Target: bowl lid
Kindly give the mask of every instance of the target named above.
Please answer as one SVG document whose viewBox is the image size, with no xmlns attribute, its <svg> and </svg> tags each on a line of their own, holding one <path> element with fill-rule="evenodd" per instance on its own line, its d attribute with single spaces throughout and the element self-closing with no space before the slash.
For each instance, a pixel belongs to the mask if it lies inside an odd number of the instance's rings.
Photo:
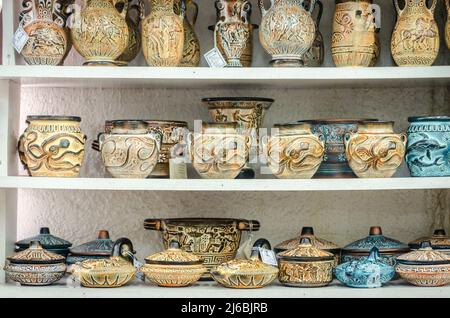
<svg viewBox="0 0 450 318">
<path fill-rule="evenodd" d="M 49 264 L 64 263 L 65 257 L 61 255 L 53 253 L 44 249 L 39 241 L 31 241 L 29 248 L 23 251 L 17 253 L 7 258 L 11 263 L 18 264 Z"/>
<path fill-rule="evenodd" d="M 397 240 L 382 235 L 382 231 L 381 227 L 377 226 L 370 227 L 369 236 L 351 243 L 345 246 L 342 250 L 345 253 L 369 253 L 373 247 L 377 247 L 380 253 L 404 253 L 410 250 L 408 245 Z"/>
<path fill-rule="evenodd" d="M 325 261 L 334 260 L 334 255 L 326 251 L 320 249 L 312 245 L 311 239 L 306 237 L 302 237 L 298 246 L 293 249 L 282 252 L 277 255 L 278 258 L 289 261 L 298 261 L 302 262 L 303 261 L 307 262 L 314 261 Z"/>
<path fill-rule="evenodd" d="M 146 264 L 161 265 L 196 265 L 203 264 L 203 260 L 199 257 L 192 253 L 181 250 L 180 245 L 178 241 L 172 240 L 169 245 L 168 249 L 164 251 L 156 253 L 145 258 Z"/>
<path fill-rule="evenodd" d="M 28 248 L 32 240 L 33 241 L 39 241 L 44 249 L 67 249 L 72 246 L 72 243 L 68 241 L 50 234 L 50 231 L 48 227 L 41 227 L 38 235 L 28 238 L 19 241 L 14 244 L 20 249 Z"/>
<path fill-rule="evenodd" d="M 75 255 L 98 256 L 111 256 L 114 244 L 114 242 L 110 239 L 108 231 L 104 230 L 100 230 L 97 239 L 89 242 L 84 243 L 78 246 L 71 248 L 70 249 L 71 254 Z"/>
<path fill-rule="evenodd" d="M 412 123 L 415 122 L 429 122 L 450 121 L 450 116 L 411 116 L 413 117 L 408 117 L 408 122 Z"/>
<path fill-rule="evenodd" d="M 128 261 L 122 257 L 118 256 L 114 256 L 109 258 L 103 259 L 91 259 L 85 260 L 79 263 L 75 267 L 75 271 L 86 271 L 90 273 L 100 273 L 107 274 L 118 273 L 127 272 L 125 273 L 131 272 L 135 272 L 136 270 L 134 266 Z"/>
<path fill-rule="evenodd" d="M 275 250 L 288 250 L 296 248 L 299 244 L 301 238 L 304 237 L 310 238 L 312 245 L 322 250 L 330 251 L 331 250 L 338 250 L 341 248 L 337 244 L 333 243 L 321 238 L 314 235 L 314 231 L 313 227 L 303 227 L 300 236 L 295 238 L 290 239 L 282 242 L 275 246 Z"/>
<path fill-rule="evenodd" d="M 430 241 L 425 241 L 421 243 L 420 249 L 398 256 L 397 259 L 398 263 L 408 265 L 445 265 L 450 264 L 450 256 L 442 252 L 437 251 L 432 249 Z"/>
<path fill-rule="evenodd" d="M 26 122 L 29 123 L 34 120 L 47 120 L 64 121 L 68 121 L 81 122 L 81 117 L 75 116 L 63 116 L 43 115 L 30 115 L 32 116 L 27 116 Z"/>
<path fill-rule="evenodd" d="M 433 234 L 433 235 L 425 237 L 420 238 L 410 242 L 409 245 L 412 249 L 419 249 L 422 242 L 427 241 L 429 241 L 433 249 L 450 249 L 450 236 L 446 235 L 446 233 L 444 229 L 436 229 Z"/>
</svg>

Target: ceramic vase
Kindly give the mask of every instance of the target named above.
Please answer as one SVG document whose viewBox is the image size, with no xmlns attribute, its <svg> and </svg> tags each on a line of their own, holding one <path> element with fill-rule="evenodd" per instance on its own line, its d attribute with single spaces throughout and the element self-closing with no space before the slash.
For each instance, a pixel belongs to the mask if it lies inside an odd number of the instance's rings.
<svg viewBox="0 0 450 318">
<path fill-rule="evenodd" d="M 375 24 L 375 15 L 380 13 L 379 6 L 373 4 L 373 0 L 336 0 L 332 29 L 331 50 L 334 64 L 338 67 L 366 67 L 375 65 L 380 52 L 380 47 L 377 33 L 378 31 Z"/>
<path fill-rule="evenodd" d="M 107 65 L 114 66 L 117 59 L 126 49 L 129 43 L 129 30 L 126 20 L 128 4 L 128 0 L 87 0 L 87 5 L 83 11 L 75 19 L 71 31 L 71 35 L 75 49 L 86 59 L 85 65 Z M 115 6 L 119 3 L 125 3 L 125 8 L 119 13 Z"/>
<path fill-rule="evenodd" d="M 150 15 L 145 18 L 142 24 L 142 44 L 144 56 L 149 66 L 168 67 L 175 67 L 179 65 L 183 57 L 184 43 L 183 12 L 178 15 L 174 12 L 174 0 L 151 0 L 152 8 Z"/>
<path fill-rule="evenodd" d="M 55 116 L 28 116 L 27 119 L 28 126 L 19 139 L 19 145 L 18 149 L 20 159 L 31 176 L 44 177 L 75 177 L 79 176 L 81 166 L 84 159 L 86 137 L 82 131 L 80 126 L 81 118 L 77 117 Z"/>
<path fill-rule="evenodd" d="M 199 66 L 200 62 L 200 43 L 198 38 L 194 30 L 194 27 L 197 21 L 198 13 L 198 7 L 197 3 L 192 0 L 175 0 L 174 12 L 179 15 L 183 13 L 184 17 L 183 21 L 184 35 L 183 55 L 179 66 L 184 67 L 195 67 Z M 191 20 L 189 20 L 188 13 L 190 8 L 192 7 L 193 15 Z"/>
<path fill-rule="evenodd" d="M 437 57 L 440 43 L 438 26 L 434 18 L 434 11 L 438 0 L 432 0 L 431 8 L 427 8 L 427 0 L 405 0 L 405 5 L 403 9 L 400 8 L 398 0 L 394 0 L 395 5 L 398 15 L 397 22 L 392 35 L 391 44 L 391 51 L 393 59 L 398 66 L 429 66 L 433 64 Z"/>
<path fill-rule="evenodd" d="M 450 163 L 449 159 L 450 153 L 450 117 L 446 116 L 438 116 L 436 117 L 411 117 L 408 119 L 410 123 L 408 130 L 408 139 L 406 157 L 406 161 L 412 177 L 431 177 L 450 176 Z"/>
<path fill-rule="evenodd" d="M 317 8 L 318 6 L 317 15 L 315 19 L 316 31 L 316 35 L 313 43 L 311 47 L 302 57 L 302 66 L 309 67 L 318 67 L 322 65 L 324 61 L 324 52 L 325 50 L 324 45 L 324 41 L 323 36 L 319 28 L 322 16 L 323 10 L 323 5 L 321 1 L 317 0 L 316 4 Z M 310 1 L 304 1 L 304 5 L 306 5 L 305 9 L 309 10 L 308 9 L 309 5 L 310 5 Z"/>
<path fill-rule="evenodd" d="M 59 0 L 24 0 L 22 3 L 22 10 L 20 16 L 20 23 L 29 38 L 22 50 L 21 54 L 28 65 L 62 65 L 68 51 L 70 44 L 68 33 L 66 29 L 66 17 L 63 11 L 63 1 Z"/>
<path fill-rule="evenodd" d="M 121 11 L 126 9 L 126 21 L 128 28 L 129 34 L 128 43 L 125 50 L 116 60 L 116 64 L 120 66 L 125 66 L 129 63 L 134 60 L 139 53 L 141 49 L 141 36 L 140 27 L 141 17 L 145 9 L 144 5 L 143 0 L 128 0 L 130 3 L 123 3 Z"/>
<path fill-rule="evenodd" d="M 315 5 L 316 0 L 311 0 L 308 11 L 303 8 L 304 0 L 271 0 L 271 8 L 265 9 L 263 0 L 258 0 L 262 16 L 259 34 L 260 41 L 262 46 L 272 57 L 272 66 L 302 66 L 302 56 L 312 47 L 316 34 L 316 29 L 314 21 L 311 15 Z"/>
<path fill-rule="evenodd" d="M 346 149 L 345 154 L 350 167 L 357 176 L 361 178 L 388 178 L 393 176 L 403 161 L 405 155 L 407 138 L 405 134 L 395 134 L 393 128 L 395 122 L 388 122 L 376 121 L 374 122 L 364 122 L 358 125 L 357 132 L 346 134 L 344 140 Z"/>
</svg>

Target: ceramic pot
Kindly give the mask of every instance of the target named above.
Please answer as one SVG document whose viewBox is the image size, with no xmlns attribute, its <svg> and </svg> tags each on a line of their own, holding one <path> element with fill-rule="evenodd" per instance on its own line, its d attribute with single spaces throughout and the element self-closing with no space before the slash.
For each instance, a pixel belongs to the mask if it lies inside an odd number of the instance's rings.
<svg viewBox="0 0 450 318">
<path fill-rule="evenodd" d="M 69 252 L 69 248 L 73 245 L 69 241 L 62 239 L 51 234 L 48 227 L 41 227 L 39 234 L 30 238 L 25 239 L 15 242 L 15 252 L 20 252 L 26 250 L 30 245 L 32 241 L 38 241 L 44 249 L 50 252 L 61 255 L 66 257 Z"/>
<path fill-rule="evenodd" d="M 124 3 L 120 3 L 119 13 L 125 10 L 126 14 L 125 18 L 128 28 L 129 35 L 128 39 L 128 43 L 126 47 L 124 52 L 118 57 L 115 63 L 120 66 L 125 66 L 129 63 L 134 60 L 139 53 L 141 49 L 141 37 L 140 26 L 141 18 L 142 14 L 145 10 L 144 4 L 142 0 L 127 0 L 130 2 Z"/>
<path fill-rule="evenodd" d="M 28 126 L 19 139 L 19 144 L 18 148 L 20 160 L 31 176 L 42 177 L 78 177 L 84 158 L 84 150 L 86 137 L 81 130 L 80 123 L 82 118 L 78 117 L 54 116 L 27 116 L 27 122 Z"/>
<path fill-rule="evenodd" d="M 211 275 L 216 282 L 225 287 L 240 289 L 251 289 L 264 287 L 272 283 L 277 277 L 279 271 L 277 267 L 263 263 L 260 257 L 260 253 L 259 248 L 264 248 L 271 251 L 271 244 L 265 239 L 259 239 L 254 243 L 250 258 L 246 260 L 236 259 L 223 263 L 211 271 Z"/>
<path fill-rule="evenodd" d="M 405 5 L 403 9 L 400 8 L 398 0 L 394 0 L 395 5 L 398 15 L 397 22 L 392 35 L 391 44 L 391 51 L 393 59 L 398 66 L 432 66 L 438 55 L 440 42 L 438 26 L 434 18 L 434 11 L 438 0 L 432 0 L 431 8 L 427 8 L 427 0 L 408 0 L 404 1 Z"/>
<path fill-rule="evenodd" d="M 336 278 L 343 284 L 349 287 L 360 288 L 375 288 L 380 287 L 392 279 L 395 275 L 395 267 L 386 264 L 382 261 L 377 247 L 373 247 L 368 257 L 353 261 L 344 263 L 336 267 L 335 272 Z"/>
<path fill-rule="evenodd" d="M 316 0 L 310 0 L 309 5 L 309 10 L 305 10 L 303 4 L 305 0 L 271 0 L 271 7 L 266 11 L 263 0 L 258 0 L 262 16 L 259 35 L 260 41 L 262 46 L 272 57 L 272 66 L 302 66 L 302 56 L 310 49 L 314 42 L 316 35 L 316 29 L 314 21 L 311 14 L 314 9 Z"/>
<path fill-rule="evenodd" d="M 319 249 L 313 246 L 309 238 L 302 238 L 299 245 L 294 249 L 285 251 L 276 255 L 279 261 L 279 281 L 285 285 L 295 287 L 319 287 L 328 285 L 333 280 L 334 255 L 328 252 Z"/>
<path fill-rule="evenodd" d="M 6 278 L 21 284 L 21 285 L 40 286 L 50 285 L 64 277 L 66 271 L 65 258 L 62 256 L 43 249 L 39 241 L 31 241 L 29 248 L 14 255 L 7 258 L 8 262 L 4 268 L 6 274 Z"/>
<path fill-rule="evenodd" d="M 376 122 L 366 122 L 360 123 L 356 132 L 351 132 L 345 135 L 345 155 L 350 167 L 359 178 L 388 178 L 393 176 L 403 161 L 405 155 L 407 138 L 406 134 L 395 134 L 393 128 L 395 122 L 374 121 Z"/>
<path fill-rule="evenodd" d="M 214 42 L 215 46 L 220 52 L 227 63 L 227 67 L 250 67 L 252 63 L 253 47 L 253 30 L 259 26 L 250 23 L 250 19 L 252 6 L 248 0 L 215 0 L 215 4 L 217 16 L 217 20 L 216 25 L 208 28 L 214 32 Z"/>
<path fill-rule="evenodd" d="M 408 245 L 397 240 L 387 237 L 383 235 L 381 227 L 377 226 L 370 227 L 369 236 L 351 243 L 342 248 L 341 261 L 344 263 L 359 260 L 368 256 L 373 247 L 377 247 L 380 253 L 381 259 L 384 263 L 392 266 L 396 266 L 396 257 L 409 251 Z"/>
<path fill-rule="evenodd" d="M 345 155 L 345 149 L 344 138 L 347 133 L 356 132 L 359 124 L 365 121 L 376 121 L 372 119 L 326 119 L 324 120 L 311 120 L 301 121 L 298 123 L 308 123 L 312 125 L 311 128 L 312 133 L 316 135 L 322 135 L 325 139 L 325 151 L 323 161 L 315 175 L 318 178 L 349 178 L 356 177 L 349 165 Z"/>
<path fill-rule="evenodd" d="M 292 124 L 274 125 L 278 131 L 275 135 L 263 137 L 263 151 L 268 164 L 272 172 L 277 178 L 288 179 L 310 179 L 315 174 L 322 162 L 324 153 L 324 141 L 323 136 L 317 136 L 312 133 L 310 124 L 303 123 L 299 124 Z"/>
<path fill-rule="evenodd" d="M 403 279 L 413 285 L 424 287 L 433 287 L 442 286 L 450 284 L 450 256 L 441 252 L 433 250 L 429 242 L 426 241 L 421 244 L 421 249 L 397 257 L 398 264 L 396 267 L 396 271 L 400 276 Z"/>
<path fill-rule="evenodd" d="M 175 239 L 169 243 L 169 247 L 166 251 L 160 252 L 147 257 L 145 258 L 146 264 L 139 269 L 144 274 L 146 279 L 151 283 L 155 284 L 162 287 L 185 287 L 193 284 L 198 281 L 207 270 L 203 263 L 203 259 L 190 252 L 188 252 L 181 250 L 180 245 Z"/>
<path fill-rule="evenodd" d="M 174 11 L 174 0 L 151 0 L 152 8 L 151 14 L 145 18 L 142 24 L 142 44 L 144 56 L 149 66 L 168 67 L 174 67 L 179 65 L 183 57 L 184 43 L 183 13 L 177 15 Z"/>
<path fill-rule="evenodd" d="M 244 167 L 249 157 L 249 148 L 250 138 L 238 132 L 237 123 L 202 123 L 202 133 L 194 133 L 188 135 L 188 139 L 189 152 L 192 164 L 194 168 L 201 177 L 207 179 L 232 179 L 236 178 Z"/>
<path fill-rule="evenodd" d="M 85 65 L 116 65 L 115 62 L 119 56 L 123 54 L 129 45 L 129 30 L 126 20 L 128 4 L 128 0 L 87 0 L 87 5 L 75 22 L 71 29 L 71 35 L 74 46 L 78 53 L 86 59 Z M 123 11 L 119 13 L 115 6 L 119 3 L 126 3 Z"/>
<path fill-rule="evenodd" d="M 436 229 L 433 234 L 433 235 L 420 238 L 410 242 L 408 245 L 409 245 L 411 249 L 415 250 L 419 249 L 422 242 L 426 241 L 430 242 L 430 245 L 434 251 L 435 250 L 450 255 L 450 236 L 447 235 L 445 230 L 443 229 Z"/>
<path fill-rule="evenodd" d="M 198 38 L 194 30 L 198 15 L 198 7 L 197 3 L 192 0 L 174 0 L 174 12 L 178 15 L 183 14 L 184 18 L 183 21 L 184 37 L 183 54 L 179 66 L 184 67 L 195 67 L 199 66 L 200 62 L 200 43 Z M 192 6 L 193 16 L 190 22 L 188 15 L 188 11 Z"/>
<path fill-rule="evenodd" d="M 450 49 L 450 0 L 445 0 L 447 11 L 447 19 L 445 29 L 445 36 L 447 48 Z"/>
<path fill-rule="evenodd" d="M 81 262 L 74 265 L 72 273 L 74 277 L 83 287 L 98 288 L 111 288 L 124 286 L 134 278 L 137 271 L 131 262 L 133 258 L 128 255 L 133 253 L 133 246 L 130 240 L 125 238 L 121 238 L 114 243 L 112 257 L 107 259 L 87 260 Z"/>
<path fill-rule="evenodd" d="M 310 238 L 311 244 L 315 247 L 333 254 L 335 258 L 335 265 L 340 264 L 340 258 L 341 248 L 336 244 L 321 238 L 314 235 L 314 229 L 311 227 L 303 227 L 300 235 L 295 238 L 284 241 L 275 246 L 274 249 L 275 253 L 279 253 L 296 248 L 301 240 L 301 238 Z"/>
<path fill-rule="evenodd" d="M 450 163 L 449 159 L 450 151 L 450 117 L 446 116 L 437 116 L 435 117 L 412 117 L 408 118 L 410 125 L 408 129 L 408 139 L 406 155 L 406 161 L 412 177 L 431 177 L 450 176 Z"/>
<path fill-rule="evenodd" d="M 148 124 L 143 121 L 125 120 L 112 121 L 111 133 L 101 133 L 98 138 L 102 159 L 106 169 L 114 178 L 145 178 L 149 176 L 157 164 L 161 145 L 162 134 L 148 131 Z"/>
<path fill-rule="evenodd" d="M 215 123 L 225 123 L 236 122 L 240 131 L 251 138 L 250 145 L 250 150 L 249 157 L 252 158 L 259 155 L 259 148 L 260 132 L 266 111 L 270 108 L 274 101 L 274 99 L 253 97 L 217 97 L 215 98 L 205 98 L 201 101 L 206 105 L 207 105 L 210 116 Z M 246 165 L 241 174 L 243 176 L 248 176 L 253 178 L 256 173 Z"/>
<path fill-rule="evenodd" d="M 70 248 L 70 253 L 67 259 L 67 264 L 70 265 L 87 260 L 107 259 L 111 257 L 114 244 L 114 241 L 110 240 L 109 232 L 105 230 L 100 230 L 97 239 L 87 242 L 75 247 Z"/>
<path fill-rule="evenodd" d="M 183 219 L 146 219 L 144 222 L 144 229 L 151 230 L 161 231 L 165 247 L 168 248 L 171 241 L 176 240 L 180 243 L 181 249 L 187 252 L 191 252 L 200 257 L 204 260 L 204 265 L 210 270 L 225 262 L 235 258 L 240 242 L 242 231 L 258 231 L 260 226 L 259 221 L 253 221 L 234 219 L 222 219 L 187 218 Z M 211 279 L 210 273 L 202 275 L 202 279 Z"/>
<path fill-rule="evenodd" d="M 69 38 L 66 27 L 66 16 L 62 10 L 63 4 L 61 0 L 24 0 L 22 3 L 22 10 L 20 16 L 20 23 L 29 38 L 22 50 L 21 54 L 28 65 L 62 65 L 69 47 Z M 72 3 L 74 0 L 68 2 Z"/>
<path fill-rule="evenodd" d="M 331 50 L 334 64 L 338 67 L 366 67 L 375 65 L 380 53 L 380 46 L 375 23 L 375 14 L 379 14 L 380 10 L 379 6 L 373 4 L 373 0 L 336 0 L 332 29 Z"/>
<path fill-rule="evenodd" d="M 309 67 L 319 67 L 323 64 L 324 60 L 324 52 L 325 52 L 323 36 L 319 29 L 323 11 L 323 5 L 321 1 L 317 0 L 316 5 L 318 8 L 317 13 L 318 11 L 316 19 L 315 17 L 316 35 L 314 41 L 311 47 L 302 57 L 301 61 L 302 66 Z M 303 2 L 303 4 L 306 10 L 309 10 L 310 1 L 308 0 Z"/>
</svg>

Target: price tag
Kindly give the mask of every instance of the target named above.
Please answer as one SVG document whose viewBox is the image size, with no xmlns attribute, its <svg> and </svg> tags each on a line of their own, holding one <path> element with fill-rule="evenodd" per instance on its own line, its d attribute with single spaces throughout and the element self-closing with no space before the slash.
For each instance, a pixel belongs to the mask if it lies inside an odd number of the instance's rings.
<svg viewBox="0 0 450 318">
<path fill-rule="evenodd" d="M 183 158 L 181 157 L 179 158 L 175 158 L 169 159 L 169 169 L 170 179 L 187 179 L 187 166 Z"/>
<path fill-rule="evenodd" d="M 16 31 L 13 38 L 13 45 L 16 51 L 20 54 L 25 45 L 29 39 L 29 38 L 28 34 L 24 31 L 23 27 L 20 25 L 18 29 Z"/>
<path fill-rule="evenodd" d="M 213 68 L 222 68 L 226 66 L 228 64 L 227 63 L 220 52 L 217 48 L 213 48 L 213 49 L 204 54 L 204 56 L 209 66 Z"/>
<path fill-rule="evenodd" d="M 277 261 L 276 256 L 273 250 L 270 250 L 263 248 L 260 247 L 259 250 L 260 255 L 262 262 L 263 262 L 269 265 L 278 266 L 278 262 Z"/>
</svg>

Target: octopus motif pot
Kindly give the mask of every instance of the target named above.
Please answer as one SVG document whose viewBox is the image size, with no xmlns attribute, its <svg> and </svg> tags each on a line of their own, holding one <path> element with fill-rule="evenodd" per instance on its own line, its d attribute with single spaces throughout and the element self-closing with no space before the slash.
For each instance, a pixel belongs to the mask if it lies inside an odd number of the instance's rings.
<svg viewBox="0 0 450 318">
<path fill-rule="evenodd" d="M 312 178 L 319 168 L 322 162 L 324 153 L 324 141 L 323 136 L 317 136 L 312 133 L 310 124 L 303 123 L 301 124 L 296 124 L 274 125 L 278 132 L 272 136 L 267 136 L 267 139 L 263 139 L 263 151 L 269 166 L 273 173 L 277 178 L 294 179 L 307 179 Z"/>
<path fill-rule="evenodd" d="M 350 167 L 357 176 L 361 178 L 381 178 L 392 177 L 402 163 L 405 155 L 407 138 L 406 134 L 395 134 L 393 130 L 394 122 L 386 122 L 377 121 L 373 122 L 366 122 L 360 123 L 357 132 L 346 134 L 345 139 L 346 157 Z"/>
<path fill-rule="evenodd" d="M 446 116 L 438 116 L 436 117 L 411 117 L 407 120 L 411 123 L 408 129 L 408 139 L 406 155 L 406 161 L 412 177 L 431 177 L 450 176 L 450 117 Z"/>
<path fill-rule="evenodd" d="M 28 116 L 27 119 L 28 126 L 19 139 L 19 146 L 18 148 L 20 160 L 31 176 L 44 177 L 78 177 L 84 158 L 86 137 L 82 131 L 80 126 L 81 118 L 77 117 L 55 116 Z"/>
</svg>

